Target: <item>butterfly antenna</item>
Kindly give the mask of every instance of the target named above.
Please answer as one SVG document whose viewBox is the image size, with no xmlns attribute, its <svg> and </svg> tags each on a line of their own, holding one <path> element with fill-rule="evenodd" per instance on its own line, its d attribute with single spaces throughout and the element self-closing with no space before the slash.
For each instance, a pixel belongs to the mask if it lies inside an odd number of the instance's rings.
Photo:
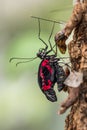
<svg viewBox="0 0 87 130">
<path fill-rule="evenodd" d="M 32 60 L 37 58 L 38 57 L 30 58 L 23 58 L 17 57 L 13 57 L 11 58 L 10 58 L 9 62 L 12 62 L 14 60 Z"/>
<path fill-rule="evenodd" d="M 25 63 L 30 62 L 38 58 L 39 57 L 29 58 L 21 58 L 14 57 L 10 58 L 9 62 L 11 62 L 13 60 L 27 60 L 25 61 L 20 61 L 16 63 L 16 67 L 17 66 L 22 63 Z"/>
<path fill-rule="evenodd" d="M 33 59 L 31 60 L 19 62 L 16 63 L 16 67 L 20 64 L 30 62 L 36 59 Z"/>
</svg>

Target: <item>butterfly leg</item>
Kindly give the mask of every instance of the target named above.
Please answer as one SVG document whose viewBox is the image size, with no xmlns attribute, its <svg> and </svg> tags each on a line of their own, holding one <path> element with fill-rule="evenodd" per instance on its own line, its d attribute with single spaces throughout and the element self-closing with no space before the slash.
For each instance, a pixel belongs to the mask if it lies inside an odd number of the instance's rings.
<svg viewBox="0 0 87 130">
<path fill-rule="evenodd" d="M 51 32 L 49 37 L 48 40 L 50 46 L 50 50 L 48 52 L 54 51 L 52 52 L 56 53 L 53 48 L 50 40 L 51 40 L 52 35 L 54 30 L 55 24 L 55 22 L 53 22 L 53 24 Z"/>
<path fill-rule="evenodd" d="M 38 23 L 39 29 L 38 36 L 39 40 L 41 40 L 46 47 L 45 48 L 47 51 L 48 46 L 44 40 L 40 37 L 41 31 L 40 19 L 38 17 Z"/>
</svg>

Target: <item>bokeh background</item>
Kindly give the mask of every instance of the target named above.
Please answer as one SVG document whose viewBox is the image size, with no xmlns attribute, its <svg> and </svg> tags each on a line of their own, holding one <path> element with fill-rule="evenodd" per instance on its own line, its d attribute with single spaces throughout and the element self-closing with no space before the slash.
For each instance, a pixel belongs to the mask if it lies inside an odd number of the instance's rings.
<svg viewBox="0 0 87 130">
<path fill-rule="evenodd" d="M 61 102 L 65 99 L 67 95 L 63 92 L 59 93 L 57 90 L 57 86 L 55 84 L 55 90 L 57 94 L 58 100 L 56 103 L 52 103 L 47 100 L 40 90 L 37 81 L 37 76 L 40 59 L 35 60 L 31 62 L 24 64 L 20 64 L 17 68 L 15 64 L 19 61 L 15 60 L 11 63 L 9 63 L 9 59 L 12 57 L 35 57 L 39 49 L 40 48 L 44 47 L 44 46 L 40 40 L 39 42 L 38 35 L 38 23 L 36 19 L 32 19 L 31 16 L 36 16 L 53 20 L 66 22 L 69 18 L 72 10 L 72 1 L 70 0 L 4 0 L 0 0 L 0 130 L 63 130 L 64 128 L 64 124 L 65 118 L 68 112 L 60 116 L 56 114 L 58 110 Z M 52 23 L 41 21 L 41 36 L 48 44 L 48 38 L 52 27 Z M 52 44 L 54 44 L 54 37 L 55 33 L 59 31 L 65 25 L 62 25 L 56 24 L 53 35 L 51 39 Z"/>
</svg>

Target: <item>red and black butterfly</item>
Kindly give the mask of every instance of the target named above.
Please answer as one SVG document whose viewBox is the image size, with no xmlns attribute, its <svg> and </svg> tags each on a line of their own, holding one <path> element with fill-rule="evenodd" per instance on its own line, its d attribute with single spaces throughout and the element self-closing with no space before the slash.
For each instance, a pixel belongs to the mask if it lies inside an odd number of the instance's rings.
<svg viewBox="0 0 87 130">
<path fill-rule="evenodd" d="M 50 21 L 54 23 L 53 24 L 52 28 L 51 33 L 48 40 L 49 41 L 50 49 L 51 50 L 48 50 L 48 46 L 44 40 L 42 39 L 40 35 L 41 31 L 40 20 L 47 20 L 45 19 L 39 18 L 37 17 L 33 17 L 38 19 L 39 30 L 38 37 L 45 46 L 45 48 L 43 48 L 39 49 L 39 50 L 36 57 L 34 58 L 16 58 L 14 57 L 10 59 L 10 63 L 13 59 L 25 59 L 28 61 L 19 62 L 18 61 L 16 65 L 17 65 L 21 63 L 29 62 L 31 59 L 31 61 L 37 58 L 40 58 L 41 60 L 41 62 L 39 66 L 38 73 L 38 80 L 39 86 L 41 90 L 45 95 L 49 101 L 53 102 L 57 101 L 57 97 L 55 91 L 54 92 L 54 87 L 55 83 L 57 83 L 58 91 L 61 91 L 64 87 L 65 85 L 63 84 L 66 78 L 66 75 L 64 71 L 62 66 L 59 65 L 59 62 L 61 58 L 57 58 L 57 47 L 56 45 L 52 46 L 50 40 L 53 33 L 54 28 L 56 21 Z M 51 52 L 55 53 L 53 55 L 49 53 Z M 54 47 L 56 47 L 56 49 L 54 52 Z M 48 19 L 47 21 L 49 21 Z"/>
</svg>

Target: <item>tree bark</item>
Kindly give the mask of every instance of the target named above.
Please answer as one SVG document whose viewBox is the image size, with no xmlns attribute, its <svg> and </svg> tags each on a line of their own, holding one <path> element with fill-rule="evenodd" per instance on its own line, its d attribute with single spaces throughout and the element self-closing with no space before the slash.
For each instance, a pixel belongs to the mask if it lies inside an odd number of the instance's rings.
<svg viewBox="0 0 87 130">
<path fill-rule="evenodd" d="M 70 82 L 71 84 L 72 82 L 71 86 L 67 84 L 65 85 L 68 86 L 68 93 L 69 91 L 68 97 L 62 104 L 60 109 L 59 114 L 63 114 L 71 105 L 71 110 L 69 115 L 67 117 L 65 121 L 65 130 L 87 130 L 87 0 L 85 1 L 81 1 L 83 2 L 77 1 L 75 7 L 74 5 L 73 11 L 69 20 L 62 31 L 61 32 L 59 36 L 57 32 L 55 39 L 56 43 L 58 46 L 59 48 L 59 41 L 56 39 L 58 39 L 61 34 L 62 36 L 62 34 L 68 38 L 72 31 L 73 31 L 73 37 L 72 41 L 68 44 L 68 49 L 70 57 L 71 66 L 72 70 L 71 71 L 81 72 L 82 73 L 83 81 L 81 82 L 82 84 L 75 87 L 75 84 L 73 84 L 72 76 Z M 77 81 L 75 77 L 75 82 L 77 85 Z M 62 38 L 59 40 L 63 41 L 64 39 Z"/>
<path fill-rule="evenodd" d="M 83 83 L 80 88 L 81 91 L 80 92 L 79 98 L 78 99 L 75 103 L 71 108 L 70 114 L 66 117 L 65 124 L 65 130 L 87 130 L 87 82 L 83 82 Z"/>
</svg>

